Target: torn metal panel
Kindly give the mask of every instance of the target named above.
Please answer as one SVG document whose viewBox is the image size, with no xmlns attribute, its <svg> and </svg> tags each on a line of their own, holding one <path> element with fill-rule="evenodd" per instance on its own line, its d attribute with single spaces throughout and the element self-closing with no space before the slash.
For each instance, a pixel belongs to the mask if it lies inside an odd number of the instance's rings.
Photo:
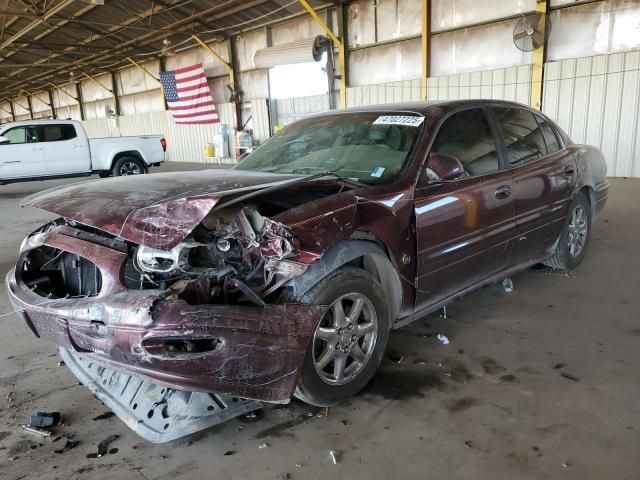
<svg viewBox="0 0 640 480">
<path fill-rule="evenodd" d="M 150 382 L 142 378 L 105 367 L 89 358 L 60 348 L 60 354 L 65 363 L 80 382 L 91 390 L 93 394 L 117 415 L 122 421 L 139 435 L 152 443 L 168 442 L 213 426 L 248 412 L 256 410 L 263 406 L 260 402 L 230 396 L 170 389 Z"/>
<path fill-rule="evenodd" d="M 326 311 L 326 307 L 311 305 L 267 305 L 263 308 L 231 305 L 190 305 L 182 300 L 164 300 L 160 291 L 125 291 L 106 296 L 97 303 L 93 298 L 59 299 L 40 305 L 42 298 L 16 282 L 14 272 L 10 271 L 7 277 L 10 300 L 36 334 L 74 352 L 86 354 L 116 369 L 144 376 L 159 384 L 176 388 L 229 394 L 277 403 L 288 403 L 295 388 L 299 371 L 313 331 Z"/>
</svg>

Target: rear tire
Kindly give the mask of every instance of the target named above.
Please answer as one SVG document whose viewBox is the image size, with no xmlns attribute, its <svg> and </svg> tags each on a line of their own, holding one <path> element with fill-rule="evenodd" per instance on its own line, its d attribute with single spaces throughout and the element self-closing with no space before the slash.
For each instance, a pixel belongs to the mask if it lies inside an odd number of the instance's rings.
<svg viewBox="0 0 640 480">
<path fill-rule="evenodd" d="M 570 207 L 558 241 L 554 255 L 543 263 L 556 270 L 570 270 L 578 266 L 582 261 L 586 253 L 590 237 L 591 229 L 591 209 L 589 201 L 584 193 L 580 192 L 575 197 Z"/>
<path fill-rule="evenodd" d="M 353 267 L 343 267 L 328 275 L 300 298 L 295 300 L 300 303 L 326 305 L 331 306 L 316 329 L 304 360 L 295 394 L 298 399 L 315 406 L 328 407 L 348 400 L 366 386 L 380 365 L 387 345 L 391 324 L 388 304 L 384 291 L 376 278 L 364 270 Z"/>
<path fill-rule="evenodd" d="M 115 163 L 112 169 L 112 174 L 114 177 L 119 176 L 140 175 L 141 174 L 147 173 L 147 169 L 143 162 L 138 158 L 130 156 L 126 156 L 118 159 Z"/>
</svg>

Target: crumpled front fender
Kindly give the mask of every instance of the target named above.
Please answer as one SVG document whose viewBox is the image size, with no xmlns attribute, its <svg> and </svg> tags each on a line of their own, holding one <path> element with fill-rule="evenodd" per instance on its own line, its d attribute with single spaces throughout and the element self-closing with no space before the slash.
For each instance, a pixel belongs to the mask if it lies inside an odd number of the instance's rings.
<svg viewBox="0 0 640 480">
<path fill-rule="evenodd" d="M 299 372 L 312 335 L 326 310 L 326 306 L 292 304 L 270 305 L 263 307 L 228 305 L 189 305 L 184 300 L 167 300 L 161 291 L 122 291 L 100 298 L 59 299 L 48 302 L 17 282 L 13 270 L 7 274 L 7 287 L 11 302 L 37 336 L 46 338 L 71 351 L 80 353 L 115 369 L 143 376 L 157 383 L 178 389 L 228 394 L 240 397 L 279 403 L 288 403 L 297 383 Z"/>
</svg>

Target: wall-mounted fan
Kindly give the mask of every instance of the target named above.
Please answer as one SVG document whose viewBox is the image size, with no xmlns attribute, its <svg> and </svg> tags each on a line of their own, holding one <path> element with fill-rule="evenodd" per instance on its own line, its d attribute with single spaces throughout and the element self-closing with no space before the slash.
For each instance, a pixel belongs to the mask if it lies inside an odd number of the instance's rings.
<svg viewBox="0 0 640 480">
<path fill-rule="evenodd" d="M 551 22 L 549 16 L 541 12 L 532 12 L 521 17 L 518 21 L 514 29 L 513 36 L 513 40 L 516 47 L 520 50 L 526 52 L 530 52 L 544 45 L 548 39 L 551 32 Z"/>
<path fill-rule="evenodd" d="M 105 118 L 115 118 L 116 116 L 115 112 L 111 106 L 112 105 L 105 104 L 104 107 Z"/>
<path fill-rule="evenodd" d="M 162 41 L 163 45 L 160 55 L 162 57 L 167 57 L 174 56 L 175 54 L 174 48 L 170 39 L 166 38 Z"/>
</svg>

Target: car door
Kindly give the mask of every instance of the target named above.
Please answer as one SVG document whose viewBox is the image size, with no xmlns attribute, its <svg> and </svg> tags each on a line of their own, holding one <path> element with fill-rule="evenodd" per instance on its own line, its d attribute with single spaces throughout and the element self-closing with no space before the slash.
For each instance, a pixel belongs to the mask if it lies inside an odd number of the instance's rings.
<svg viewBox="0 0 640 480">
<path fill-rule="evenodd" d="M 5 179 L 46 176 L 47 172 L 43 153 L 42 146 L 38 141 L 37 129 L 33 126 L 23 126 L 12 127 L 1 134 L 9 139 L 9 143 L 0 145 L 0 178 Z"/>
<path fill-rule="evenodd" d="M 426 179 L 429 168 L 429 159 L 418 185 L 415 195 L 415 212 L 417 247 L 417 309 L 443 301 L 504 269 L 508 264 L 515 230 L 513 198 L 511 194 L 512 182 L 510 173 L 502 170 L 501 155 L 497 147 L 495 127 L 490 122 L 483 108 L 472 108 L 457 112 L 447 118 L 437 132 L 430 155 L 449 155 L 458 158 L 464 167 L 465 174 L 456 180 L 442 181 L 437 178 Z"/>
<path fill-rule="evenodd" d="M 513 107 L 493 107 L 501 140 L 504 145 L 506 165 L 513 176 L 517 240 L 514 244 L 512 265 L 537 261 L 551 252 L 562 227 L 576 182 L 577 175 L 575 161 L 570 153 L 561 147 L 561 139 L 553 127 L 541 116 L 525 108 Z"/>
<path fill-rule="evenodd" d="M 45 124 L 40 127 L 40 136 L 44 150 L 44 155 L 48 171 L 50 175 L 60 175 L 91 171 L 90 151 L 89 151 L 88 142 L 79 136 L 74 125 L 70 123 L 56 123 L 54 124 Z"/>
</svg>

